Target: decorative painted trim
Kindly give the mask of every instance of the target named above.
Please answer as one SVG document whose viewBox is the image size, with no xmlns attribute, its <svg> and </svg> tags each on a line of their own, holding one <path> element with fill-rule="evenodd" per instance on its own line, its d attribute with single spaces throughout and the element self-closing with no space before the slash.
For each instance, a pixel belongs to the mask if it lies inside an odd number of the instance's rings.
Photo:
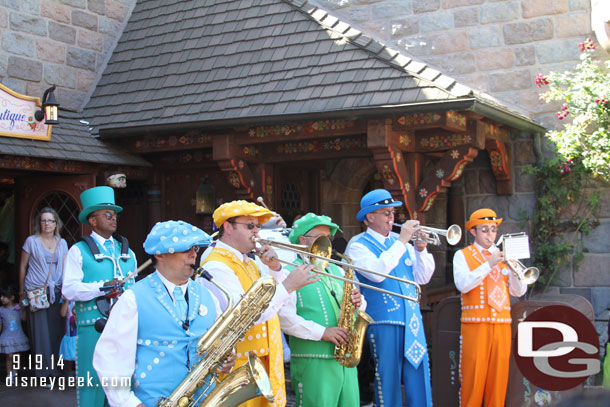
<svg viewBox="0 0 610 407">
<path fill-rule="evenodd" d="M 269 126 L 261 126 L 250 128 L 248 132 L 249 137 L 255 138 L 259 138 L 294 135 L 303 132 L 312 134 L 316 132 L 333 131 L 346 129 L 354 126 L 356 120 L 352 119 L 337 119 L 335 120 L 330 120 L 314 121 L 295 123 L 286 123 Z"/>
<path fill-rule="evenodd" d="M 442 118 L 441 114 L 432 112 L 427 113 L 421 113 L 409 114 L 401 116 L 397 119 L 397 122 L 402 125 L 412 127 L 423 125 L 428 125 L 433 124 L 440 123 Z"/>
<path fill-rule="evenodd" d="M 151 151 L 162 150 L 185 147 L 210 147 L 212 142 L 212 136 L 198 132 L 190 132 L 180 136 L 148 136 L 140 140 L 136 140 L 134 144 L 135 150 L 140 151 Z"/>
<path fill-rule="evenodd" d="M 7 155 L 2 155 L 0 158 L 0 168 L 11 169 L 18 169 L 33 170 L 62 172 L 73 173 L 81 173 L 86 171 L 90 168 L 79 161 L 63 160 L 57 160 L 41 159 L 30 157 L 22 157 Z"/>
<path fill-rule="evenodd" d="M 461 145 L 470 144 L 472 141 L 472 136 L 468 134 L 462 134 L 450 133 L 452 134 L 435 135 L 423 137 L 419 140 L 421 147 L 428 149 L 438 149 L 449 148 Z"/>
<path fill-rule="evenodd" d="M 367 147 L 366 140 L 366 136 L 359 136 L 357 137 L 341 138 L 339 137 L 327 140 L 323 139 L 319 140 L 313 140 L 297 142 L 282 143 L 277 145 L 276 152 L 280 154 L 314 153 L 324 151 L 339 151 L 365 149 Z"/>
</svg>

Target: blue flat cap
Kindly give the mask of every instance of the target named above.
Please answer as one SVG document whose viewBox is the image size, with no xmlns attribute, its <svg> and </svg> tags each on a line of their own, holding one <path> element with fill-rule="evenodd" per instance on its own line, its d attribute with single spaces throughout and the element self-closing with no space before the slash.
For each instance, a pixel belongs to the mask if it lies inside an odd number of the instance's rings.
<svg viewBox="0 0 610 407">
<path fill-rule="evenodd" d="M 145 252 L 151 255 L 182 252 L 189 250 L 192 246 L 207 246 L 212 242 L 212 238 L 206 233 L 200 229 L 184 221 L 166 221 L 157 223 L 152 229 L 148 235 L 144 243 Z"/>
</svg>

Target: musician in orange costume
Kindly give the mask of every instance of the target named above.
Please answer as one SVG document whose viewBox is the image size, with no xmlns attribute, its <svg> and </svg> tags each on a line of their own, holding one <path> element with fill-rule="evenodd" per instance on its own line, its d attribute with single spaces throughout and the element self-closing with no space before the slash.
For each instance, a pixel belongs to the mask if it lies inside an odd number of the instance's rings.
<svg viewBox="0 0 610 407">
<path fill-rule="evenodd" d="M 460 405 L 466 407 L 497 407 L 504 406 L 508 380 L 511 345 L 511 319 L 509 294 L 517 297 L 524 296 L 528 286 L 519 280 L 503 262 L 503 253 L 494 245 L 501 220 L 492 209 L 480 209 L 472 213 L 465 226 L 475 239 L 474 243 L 456 253 L 453 260 L 454 276 L 455 285 L 461 293 L 460 380 Z"/>
</svg>

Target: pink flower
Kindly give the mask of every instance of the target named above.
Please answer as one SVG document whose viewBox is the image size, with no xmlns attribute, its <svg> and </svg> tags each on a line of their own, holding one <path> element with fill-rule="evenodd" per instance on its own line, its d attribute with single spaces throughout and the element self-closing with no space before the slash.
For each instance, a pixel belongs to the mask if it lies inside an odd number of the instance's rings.
<svg viewBox="0 0 610 407">
<path fill-rule="evenodd" d="M 542 85 L 546 85 L 550 83 L 549 82 L 548 79 L 542 74 L 540 73 L 536 76 L 535 81 L 536 85 L 540 88 Z"/>
<path fill-rule="evenodd" d="M 583 52 L 586 50 L 593 50 L 595 49 L 595 45 L 592 40 L 591 38 L 587 38 L 584 42 L 578 44 L 578 45 L 580 48 L 581 52 Z"/>
</svg>

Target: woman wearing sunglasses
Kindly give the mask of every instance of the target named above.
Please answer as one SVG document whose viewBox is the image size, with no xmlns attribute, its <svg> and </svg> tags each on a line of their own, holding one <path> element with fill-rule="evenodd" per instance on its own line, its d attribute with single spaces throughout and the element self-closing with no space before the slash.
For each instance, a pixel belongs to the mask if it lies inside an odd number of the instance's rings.
<svg viewBox="0 0 610 407">
<path fill-rule="evenodd" d="M 454 277 L 455 285 L 461 293 L 462 312 L 461 317 L 461 332 L 460 377 L 461 381 L 460 398 L 462 406 L 503 406 L 507 389 L 511 344 L 511 312 L 509 294 L 518 297 L 524 295 L 528 286 L 518 279 L 503 262 L 503 255 L 494 244 L 502 218 L 498 218 L 494 210 L 485 208 L 473 212 L 465 226 L 474 238 L 474 243 L 456 253 L 453 260 Z"/>
</svg>

